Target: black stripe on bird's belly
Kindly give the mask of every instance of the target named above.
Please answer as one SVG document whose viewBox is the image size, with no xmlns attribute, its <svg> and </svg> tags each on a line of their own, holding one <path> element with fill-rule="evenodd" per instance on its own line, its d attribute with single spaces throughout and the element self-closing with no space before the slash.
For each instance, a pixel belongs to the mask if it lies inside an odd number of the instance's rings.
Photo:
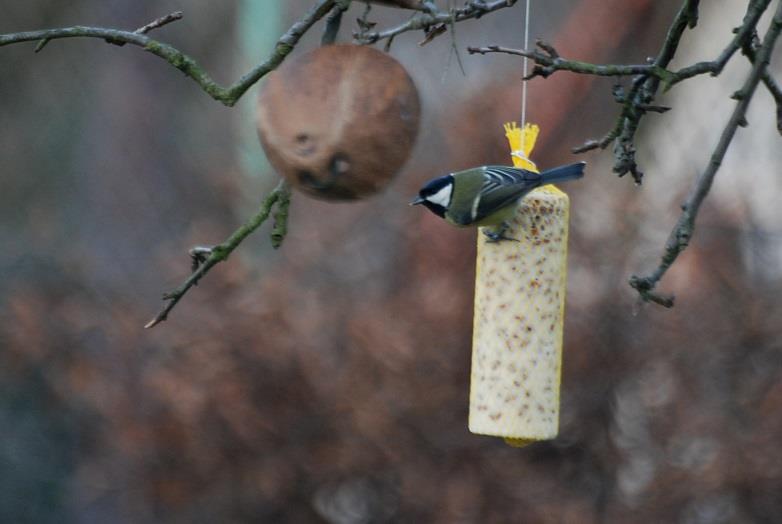
<svg viewBox="0 0 782 524">
<path fill-rule="evenodd" d="M 473 222 L 473 215 L 469 212 L 455 213 L 449 210 L 447 220 L 455 225 L 460 226 L 470 226 Z"/>
</svg>

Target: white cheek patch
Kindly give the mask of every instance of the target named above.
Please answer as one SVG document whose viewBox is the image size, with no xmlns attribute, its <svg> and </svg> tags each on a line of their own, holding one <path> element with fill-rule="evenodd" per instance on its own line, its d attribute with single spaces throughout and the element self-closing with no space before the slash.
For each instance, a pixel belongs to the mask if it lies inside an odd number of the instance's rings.
<svg viewBox="0 0 782 524">
<path fill-rule="evenodd" d="M 427 200 L 444 208 L 448 208 L 451 198 L 452 188 L 453 184 L 448 184 L 442 188 L 434 194 L 426 198 Z"/>
</svg>

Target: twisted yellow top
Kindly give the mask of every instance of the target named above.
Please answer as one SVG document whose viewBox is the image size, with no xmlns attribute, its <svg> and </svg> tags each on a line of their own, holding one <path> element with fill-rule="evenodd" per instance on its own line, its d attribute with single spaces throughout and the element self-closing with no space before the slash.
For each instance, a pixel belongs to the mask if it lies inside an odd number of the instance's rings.
<svg viewBox="0 0 782 524">
<path fill-rule="evenodd" d="M 505 133 L 510 145 L 512 160 L 515 167 L 524 169 L 538 173 L 537 165 L 528 158 L 535 145 L 539 132 L 539 126 L 527 122 L 522 129 L 514 122 L 504 124 Z"/>
</svg>

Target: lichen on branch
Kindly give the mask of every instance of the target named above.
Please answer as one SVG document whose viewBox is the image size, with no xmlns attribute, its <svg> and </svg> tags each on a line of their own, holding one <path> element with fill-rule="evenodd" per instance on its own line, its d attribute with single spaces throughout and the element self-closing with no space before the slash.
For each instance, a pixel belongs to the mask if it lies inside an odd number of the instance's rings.
<svg viewBox="0 0 782 524">
<path fill-rule="evenodd" d="M 287 232 L 287 221 L 291 195 L 289 186 L 285 181 L 281 181 L 264 199 L 255 215 L 236 230 L 223 242 L 215 246 L 209 247 L 198 246 L 190 250 L 190 254 L 193 261 L 193 270 L 190 276 L 176 289 L 163 295 L 163 299 L 166 303 L 159 313 L 143 327 L 149 329 L 166 320 L 170 312 L 191 288 L 217 264 L 226 260 L 229 256 L 244 240 L 267 220 L 274 209 L 274 222 L 271 234 L 271 243 L 275 249 L 280 247 Z"/>
<path fill-rule="evenodd" d="M 337 0 L 320 0 L 299 20 L 292 25 L 278 40 L 270 56 L 251 70 L 230 86 L 224 87 L 215 82 L 205 70 L 191 57 L 170 45 L 153 39 L 145 34 L 151 30 L 180 18 L 181 16 L 169 15 L 144 26 L 135 31 L 128 31 L 116 29 L 80 26 L 32 31 L 0 35 L 0 47 L 21 42 L 38 41 L 37 52 L 52 40 L 67 38 L 100 38 L 111 44 L 120 45 L 130 44 L 141 48 L 161 58 L 182 72 L 197 83 L 208 95 L 227 106 L 233 106 L 249 88 L 265 75 L 277 67 L 293 49 L 300 39 L 314 24 L 325 16 L 334 6 Z"/>
</svg>

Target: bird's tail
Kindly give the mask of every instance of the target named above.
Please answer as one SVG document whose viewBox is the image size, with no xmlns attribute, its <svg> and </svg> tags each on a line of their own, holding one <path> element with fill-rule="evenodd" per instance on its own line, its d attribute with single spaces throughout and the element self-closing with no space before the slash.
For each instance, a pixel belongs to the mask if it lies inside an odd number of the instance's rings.
<svg viewBox="0 0 782 524">
<path fill-rule="evenodd" d="M 573 164 L 562 166 L 545 171 L 541 173 L 542 184 L 547 184 L 556 183 L 569 180 L 578 179 L 583 177 L 584 173 L 585 162 L 579 162 Z"/>
</svg>

